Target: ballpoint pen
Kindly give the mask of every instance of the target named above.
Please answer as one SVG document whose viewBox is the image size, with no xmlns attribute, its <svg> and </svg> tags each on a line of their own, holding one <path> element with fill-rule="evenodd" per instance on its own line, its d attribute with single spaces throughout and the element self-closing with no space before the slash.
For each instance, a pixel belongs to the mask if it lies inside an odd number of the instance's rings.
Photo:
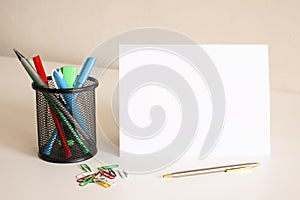
<svg viewBox="0 0 300 200">
<path fill-rule="evenodd" d="M 72 126 L 72 123 L 81 133 L 85 133 L 83 129 L 62 104 L 54 95 L 50 93 L 42 92 L 45 98 L 51 105 L 55 111 L 58 116 L 66 126 L 71 132 L 72 133 L 75 140 L 79 145 L 80 148 L 84 154 L 88 154 L 89 150 L 81 140 L 75 130 Z M 14 51 L 16 54 L 19 60 L 35 84 L 40 87 L 44 88 L 48 88 L 48 86 L 41 78 L 35 70 L 31 67 L 26 59 L 21 53 L 14 49 Z"/>
<path fill-rule="evenodd" d="M 259 164 L 258 162 L 255 162 L 251 163 L 238 164 L 222 166 L 207 168 L 191 170 L 176 172 L 168 174 L 163 175 L 163 178 L 173 178 L 191 176 L 204 174 L 208 174 L 222 172 L 234 172 L 238 171 L 251 169 L 256 167 L 260 165 Z"/>
<path fill-rule="evenodd" d="M 70 158 L 72 155 L 71 151 L 68 145 L 59 120 L 54 110 L 51 105 L 49 105 L 50 111 L 56 128 L 55 136 L 58 130 L 59 135 L 60 135 L 64 152 L 66 158 Z M 41 61 L 40 56 L 37 56 L 33 57 L 34 64 L 38 73 L 45 83 L 48 85 L 48 80 L 43 66 Z M 54 142 L 54 140 L 51 140 L 51 141 L 48 146 L 47 144 L 44 149 L 44 153 L 47 155 L 49 155 L 51 154 Z M 52 139 L 52 138 L 53 137 L 49 138 Z M 57 137 L 53 138 L 56 139 L 56 138 Z"/>
</svg>

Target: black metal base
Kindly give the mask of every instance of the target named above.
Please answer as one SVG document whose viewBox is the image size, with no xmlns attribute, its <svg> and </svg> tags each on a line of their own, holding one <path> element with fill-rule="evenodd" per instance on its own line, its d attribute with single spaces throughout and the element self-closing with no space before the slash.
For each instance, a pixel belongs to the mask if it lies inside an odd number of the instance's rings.
<svg viewBox="0 0 300 200">
<path fill-rule="evenodd" d="M 89 159 L 93 157 L 97 152 L 97 151 L 96 149 L 94 153 L 93 151 L 93 154 L 90 153 L 83 157 L 82 155 L 82 157 L 73 159 L 74 158 L 66 159 L 68 158 L 61 160 L 63 159 L 57 159 L 50 156 L 45 155 L 40 153 L 40 151 L 38 154 L 39 158 L 40 158 L 45 161 L 55 163 L 75 163 L 84 161 Z"/>
</svg>

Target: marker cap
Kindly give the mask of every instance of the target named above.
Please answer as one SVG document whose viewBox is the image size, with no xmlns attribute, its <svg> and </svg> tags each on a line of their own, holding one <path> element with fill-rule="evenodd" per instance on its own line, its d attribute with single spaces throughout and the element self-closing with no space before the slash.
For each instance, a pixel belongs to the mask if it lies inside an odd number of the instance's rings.
<svg viewBox="0 0 300 200">
<path fill-rule="evenodd" d="M 88 57 L 85 62 L 74 84 L 74 88 L 78 88 L 83 86 L 85 82 L 88 78 L 91 72 L 93 67 L 96 62 L 96 58 L 94 57 Z"/>
<path fill-rule="evenodd" d="M 63 76 L 67 83 L 69 87 L 69 88 L 73 88 L 74 87 L 74 83 L 76 79 L 78 74 L 77 69 L 77 68 L 70 66 L 65 66 L 61 67 L 61 70 L 63 74 Z"/>
</svg>

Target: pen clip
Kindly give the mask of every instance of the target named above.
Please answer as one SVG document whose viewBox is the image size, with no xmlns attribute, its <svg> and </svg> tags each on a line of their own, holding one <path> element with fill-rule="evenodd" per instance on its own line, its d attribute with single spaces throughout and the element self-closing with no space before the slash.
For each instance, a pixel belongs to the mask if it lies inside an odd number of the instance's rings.
<svg viewBox="0 0 300 200">
<path fill-rule="evenodd" d="M 253 166 L 245 166 L 243 167 L 236 167 L 230 168 L 225 170 L 225 172 L 230 172 L 228 173 L 233 172 L 237 172 L 246 170 L 250 170 L 254 168 Z"/>
</svg>

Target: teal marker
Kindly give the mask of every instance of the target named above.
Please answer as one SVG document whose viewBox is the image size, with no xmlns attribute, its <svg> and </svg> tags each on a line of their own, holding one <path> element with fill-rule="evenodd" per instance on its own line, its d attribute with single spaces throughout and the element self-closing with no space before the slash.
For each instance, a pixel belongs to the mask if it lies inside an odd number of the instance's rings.
<svg viewBox="0 0 300 200">
<path fill-rule="evenodd" d="M 59 69 L 62 71 L 63 76 L 69 87 L 70 88 L 74 88 L 74 84 L 78 74 L 77 68 L 70 66 L 64 66 Z"/>
<path fill-rule="evenodd" d="M 64 94 L 63 97 L 67 104 L 66 108 L 71 112 L 73 112 L 73 114 L 75 118 L 85 131 L 88 136 L 90 136 L 91 135 L 83 117 L 78 106 L 74 100 L 75 96 L 72 95 L 74 94 Z M 58 88 L 63 89 L 68 89 L 68 85 L 66 81 L 63 76 L 62 71 L 61 73 L 60 69 L 54 69 L 52 73 L 52 77 Z"/>
<path fill-rule="evenodd" d="M 96 58 L 94 57 L 90 57 L 88 58 L 87 58 L 77 78 L 74 84 L 74 88 L 78 88 L 82 87 L 88 78 L 91 72 L 93 67 L 96 62 Z"/>
</svg>

